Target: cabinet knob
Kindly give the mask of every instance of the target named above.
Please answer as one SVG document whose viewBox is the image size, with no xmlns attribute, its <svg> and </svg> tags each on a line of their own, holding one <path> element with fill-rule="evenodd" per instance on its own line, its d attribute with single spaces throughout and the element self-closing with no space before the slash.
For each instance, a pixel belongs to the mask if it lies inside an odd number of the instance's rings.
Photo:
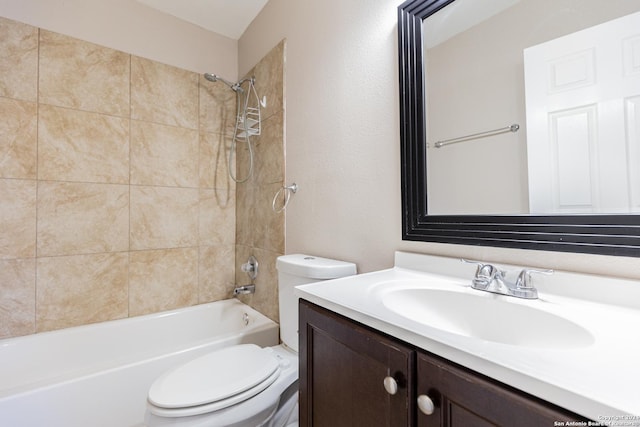
<svg viewBox="0 0 640 427">
<path fill-rule="evenodd" d="M 397 393 L 398 389 L 398 385 L 396 381 L 393 377 L 389 376 L 385 377 L 383 382 L 385 390 L 391 395 L 395 395 Z"/>
<path fill-rule="evenodd" d="M 433 401 L 426 395 L 419 395 L 417 399 L 417 401 L 418 407 L 421 412 L 426 415 L 430 415 L 433 414 L 435 407 Z"/>
</svg>

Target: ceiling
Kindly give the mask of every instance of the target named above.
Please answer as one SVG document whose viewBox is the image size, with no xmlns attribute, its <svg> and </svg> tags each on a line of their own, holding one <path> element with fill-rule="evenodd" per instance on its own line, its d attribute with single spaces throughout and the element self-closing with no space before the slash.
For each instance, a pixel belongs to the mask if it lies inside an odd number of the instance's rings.
<svg viewBox="0 0 640 427">
<path fill-rule="evenodd" d="M 159 11 L 173 16 L 235 40 L 239 39 L 249 25 L 269 0 L 134 0 Z"/>
<path fill-rule="evenodd" d="M 486 0 L 481 2 L 477 0 L 456 0 L 455 2 L 428 17 L 426 21 L 428 24 L 423 27 L 423 38 L 426 48 L 432 48 L 456 35 L 465 31 L 483 21 L 507 9 L 520 2 L 522 0 Z"/>
</svg>

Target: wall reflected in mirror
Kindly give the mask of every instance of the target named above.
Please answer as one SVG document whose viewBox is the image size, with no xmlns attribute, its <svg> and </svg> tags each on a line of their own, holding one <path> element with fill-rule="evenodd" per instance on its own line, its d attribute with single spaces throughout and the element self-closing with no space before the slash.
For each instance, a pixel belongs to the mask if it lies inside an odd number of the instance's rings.
<svg viewBox="0 0 640 427">
<path fill-rule="evenodd" d="M 428 213 L 437 215 L 474 214 L 544 214 L 621 213 L 640 212 L 640 0 L 463 0 L 457 0 L 423 22 L 426 92 Z M 520 130 L 467 138 L 463 137 L 507 127 L 517 123 Z M 463 141 L 436 147 L 436 143 L 462 137 Z"/>
</svg>

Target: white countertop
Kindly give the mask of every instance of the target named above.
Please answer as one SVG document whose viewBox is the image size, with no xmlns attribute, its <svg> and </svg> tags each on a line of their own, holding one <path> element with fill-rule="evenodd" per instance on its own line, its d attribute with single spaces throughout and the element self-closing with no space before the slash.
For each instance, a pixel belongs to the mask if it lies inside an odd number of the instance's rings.
<svg viewBox="0 0 640 427">
<path fill-rule="evenodd" d="M 468 289 L 476 267 L 462 264 L 456 259 L 398 252 L 394 268 L 345 278 L 298 286 L 295 293 L 300 297 L 409 343 L 605 425 L 618 426 L 640 426 L 640 282 L 611 278 L 560 272 L 538 279 L 534 283 L 539 291 L 539 300 L 527 300 Z M 383 305 L 384 293 L 378 292 L 382 286 L 387 288 L 403 283 L 428 287 L 436 283 L 494 299 L 498 298 L 558 315 L 581 326 L 593 335 L 593 343 L 575 348 L 544 348 L 505 344 L 452 333 L 430 327 L 389 310 Z"/>
</svg>

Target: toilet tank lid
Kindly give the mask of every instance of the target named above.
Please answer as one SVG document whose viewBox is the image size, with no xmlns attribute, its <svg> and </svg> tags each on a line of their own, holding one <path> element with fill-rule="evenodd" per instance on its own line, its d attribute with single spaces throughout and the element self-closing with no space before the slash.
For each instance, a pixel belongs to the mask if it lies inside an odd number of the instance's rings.
<svg viewBox="0 0 640 427">
<path fill-rule="evenodd" d="M 281 256 L 277 258 L 276 267 L 279 272 L 286 273 L 301 277 L 305 277 L 313 279 L 333 279 L 353 275 L 357 273 L 356 265 L 353 263 L 303 254 L 291 254 Z"/>
</svg>

